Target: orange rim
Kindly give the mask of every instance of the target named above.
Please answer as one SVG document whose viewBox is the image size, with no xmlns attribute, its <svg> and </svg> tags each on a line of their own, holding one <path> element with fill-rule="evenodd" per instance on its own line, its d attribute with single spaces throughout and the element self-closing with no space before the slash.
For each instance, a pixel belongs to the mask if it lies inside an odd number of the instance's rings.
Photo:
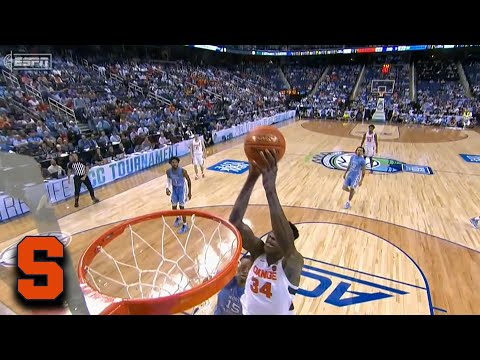
<svg viewBox="0 0 480 360">
<path fill-rule="evenodd" d="M 156 314 L 161 315 L 181 313 L 207 300 L 218 292 L 235 276 L 237 269 L 237 262 L 241 255 L 242 247 L 242 239 L 239 231 L 232 223 L 220 217 L 203 211 L 185 209 L 183 210 L 167 210 L 149 214 L 130 219 L 114 227 L 103 234 L 88 247 L 81 256 L 78 267 L 78 275 L 82 290 L 87 297 L 96 299 L 108 305 L 99 315 L 126 315 L 130 314 L 141 315 Z M 162 297 L 149 299 L 126 299 L 109 296 L 95 290 L 89 285 L 86 277 L 88 267 L 98 253 L 97 249 L 99 246 L 104 247 L 120 235 L 130 225 L 134 225 L 146 221 L 168 216 L 192 216 L 192 215 L 215 220 L 221 223 L 233 232 L 237 239 L 237 247 L 231 260 L 223 269 L 212 278 L 193 288 L 180 293 Z"/>
</svg>

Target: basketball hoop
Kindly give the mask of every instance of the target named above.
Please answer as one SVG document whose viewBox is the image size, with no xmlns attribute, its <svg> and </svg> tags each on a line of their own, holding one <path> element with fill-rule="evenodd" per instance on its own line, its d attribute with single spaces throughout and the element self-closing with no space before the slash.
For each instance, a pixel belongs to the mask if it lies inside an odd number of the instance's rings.
<svg viewBox="0 0 480 360">
<path fill-rule="evenodd" d="M 78 276 L 91 314 L 112 315 L 177 314 L 197 307 L 195 311 L 202 308 L 207 300 L 216 294 L 235 276 L 242 249 L 242 240 L 239 231 L 229 221 L 203 211 L 190 210 L 171 210 L 154 213 L 127 220 L 104 233 L 87 248 L 80 259 L 78 267 Z M 177 229 L 172 225 L 177 216 L 186 216 L 189 228 L 185 234 L 177 234 Z"/>
</svg>

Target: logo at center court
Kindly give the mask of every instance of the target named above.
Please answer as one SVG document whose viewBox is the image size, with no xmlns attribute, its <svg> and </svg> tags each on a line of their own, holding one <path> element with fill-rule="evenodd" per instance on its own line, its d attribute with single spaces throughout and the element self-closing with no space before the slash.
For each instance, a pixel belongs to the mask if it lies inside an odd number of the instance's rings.
<svg viewBox="0 0 480 360">
<path fill-rule="evenodd" d="M 230 160 L 224 160 L 208 168 L 210 170 L 227 173 L 234 174 L 238 174 L 236 175 L 242 174 L 247 171 L 248 171 L 249 167 L 249 163 L 244 161 Z"/>
<path fill-rule="evenodd" d="M 373 157 L 373 164 L 370 164 L 369 158 L 366 158 L 366 170 L 373 170 L 374 172 L 387 173 L 410 172 L 420 174 L 432 175 L 433 171 L 430 167 L 421 165 L 411 165 L 397 160 L 378 157 Z M 347 168 L 351 158 L 355 154 L 352 152 L 339 151 L 335 152 L 323 152 L 313 157 L 312 161 L 322 165 L 330 169 L 343 170 L 344 172 Z"/>
</svg>

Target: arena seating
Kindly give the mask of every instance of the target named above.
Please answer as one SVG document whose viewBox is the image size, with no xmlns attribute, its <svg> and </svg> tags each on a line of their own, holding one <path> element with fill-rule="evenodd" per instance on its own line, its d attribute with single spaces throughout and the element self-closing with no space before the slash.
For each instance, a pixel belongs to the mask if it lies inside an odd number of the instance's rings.
<svg viewBox="0 0 480 360">
<path fill-rule="evenodd" d="M 452 60 L 424 59 L 413 64 L 400 57 L 377 57 L 363 64 L 333 64 L 322 66 L 245 61 L 237 64 L 223 65 L 198 64 L 186 61 L 157 61 L 149 59 L 116 60 L 110 55 L 104 57 L 76 58 L 69 56 L 55 56 L 53 71 L 41 72 L 25 71 L 13 73 L 3 67 L 0 79 L 0 149 L 34 156 L 46 169 L 52 158 L 65 167 L 70 152 L 78 151 L 86 161 L 95 163 L 96 148 L 105 157 L 110 149 L 117 154 L 130 153 L 151 147 L 155 148 L 189 139 L 196 133 L 203 134 L 208 146 L 213 145 L 212 132 L 286 110 L 286 96 L 281 92 L 289 87 L 298 89 L 304 98 L 290 101 L 290 106 L 305 109 L 306 116 L 330 119 L 368 120 L 376 107 L 376 95 L 371 93 L 370 82 L 375 79 L 395 79 L 394 95 L 385 98 L 388 121 L 447 126 L 473 126 L 477 121 L 464 122 L 464 113 L 472 113 L 472 121 L 478 117 L 480 80 L 480 62 L 464 63 L 465 74 L 474 97 L 470 97 L 460 81 L 459 69 Z M 392 65 L 389 74 L 381 74 L 381 65 L 387 62 Z M 415 71 L 415 87 L 411 83 L 411 71 Z M 359 89 L 353 93 L 357 84 Z"/>
</svg>

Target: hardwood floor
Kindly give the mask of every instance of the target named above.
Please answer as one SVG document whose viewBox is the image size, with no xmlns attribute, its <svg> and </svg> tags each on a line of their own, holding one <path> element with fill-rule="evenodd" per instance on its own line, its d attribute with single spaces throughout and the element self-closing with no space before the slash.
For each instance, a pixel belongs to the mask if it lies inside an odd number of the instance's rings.
<svg viewBox="0 0 480 360">
<path fill-rule="evenodd" d="M 301 234 L 296 245 L 307 260 L 301 284 L 302 291 L 295 298 L 296 314 L 480 314 L 480 232 L 471 226 L 468 219 L 479 214 L 480 169 L 477 164 L 464 162 L 459 153 L 480 154 L 480 133 L 471 130 L 455 131 L 426 128 L 383 127 L 386 139 L 379 135 L 379 158 L 394 159 L 405 163 L 432 167 L 434 175 L 426 175 L 404 172 L 367 174 L 362 186 L 353 199 L 350 211 L 342 209 L 348 195 L 341 190 L 343 172 L 334 170 L 311 160 L 322 152 L 351 151 L 359 145 L 362 126 L 323 121 L 298 121 L 282 127 L 287 143 L 286 153 L 279 165 L 277 188 L 280 200 L 290 221 L 297 223 Z M 55 206 L 61 230 L 73 236 L 68 248 L 76 264 L 90 242 L 119 221 L 170 208 L 164 188 L 166 166 L 161 165 L 96 191 L 102 202 L 93 206 L 83 195 L 80 209 L 67 208 L 67 202 Z M 188 159 L 181 162 L 192 177 L 192 199 L 187 205 L 227 217 L 246 176 L 207 170 L 205 179 L 193 180 L 193 167 Z M 269 214 L 264 190 L 259 181 L 253 192 L 246 218 L 258 236 L 270 231 Z M 27 233 L 35 234 L 35 224 L 30 214 L 0 226 L 0 251 L 12 245 Z M 15 268 L 0 266 L 0 302 L 16 313 L 26 314 L 31 312 L 18 304 L 14 294 Z M 241 137 L 213 148 L 207 160 L 207 167 L 226 159 L 245 160 Z M 157 244 L 162 235 L 159 225 L 144 226 L 142 234 L 146 241 Z M 124 260 L 131 254 L 124 244 L 112 242 L 112 253 Z M 152 266 L 158 265 L 158 258 L 152 257 Z M 145 256 L 141 259 L 147 267 L 149 257 Z M 114 289 L 120 297 L 123 289 Z M 103 268 L 106 273 L 115 269 Z"/>
</svg>

